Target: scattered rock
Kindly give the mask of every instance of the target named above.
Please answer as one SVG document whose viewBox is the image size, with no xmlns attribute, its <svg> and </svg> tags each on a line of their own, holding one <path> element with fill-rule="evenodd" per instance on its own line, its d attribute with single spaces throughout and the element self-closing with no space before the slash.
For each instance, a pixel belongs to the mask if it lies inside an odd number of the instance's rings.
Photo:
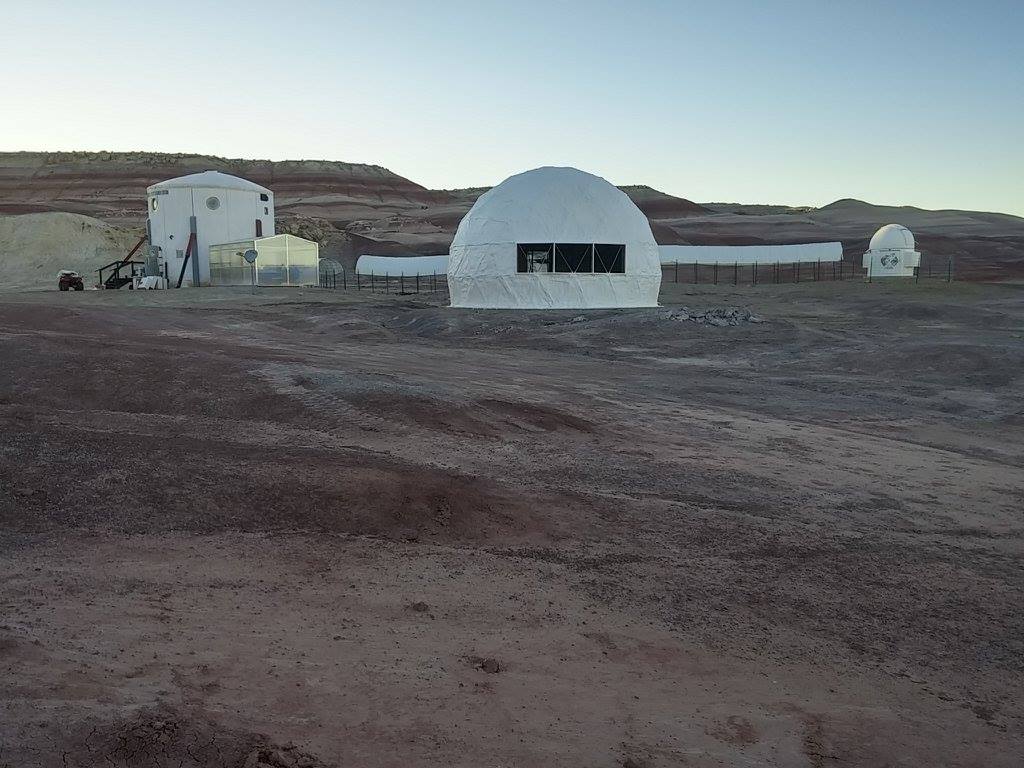
<svg viewBox="0 0 1024 768">
<path fill-rule="evenodd" d="M 470 656 L 466 656 L 466 661 L 474 667 L 490 674 L 495 674 L 501 671 L 501 666 L 498 660 L 490 657 Z"/>
<path fill-rule="evenodd" d="M 691 310 L 687 306 L 677 309 L 668 311 L 665 315 L 666 319 L 678 322 L 691 321 L 700 324 L 715 327 L 737 326 L 746 323 L 765 323 L 765 319 L 743 308 L 737 307 L 721 307 L 698 311 Z"/>
<path fill-rule="evenodd" d="M 418 601 L 413 603 L 409 606 L 413 611 L 423 613 L 428 611 L 429 607 L 427 603 L 422 601 Z"/>
</svg>

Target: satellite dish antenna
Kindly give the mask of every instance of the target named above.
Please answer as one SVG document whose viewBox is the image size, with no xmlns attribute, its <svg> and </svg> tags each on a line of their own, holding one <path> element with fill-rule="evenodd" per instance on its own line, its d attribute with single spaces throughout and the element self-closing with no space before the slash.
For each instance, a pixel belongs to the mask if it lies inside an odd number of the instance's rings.
<svg viewBox="0 0 1024 768">
<path fill-rule="evenodd" d="M 255 263 L 259 253 L 254 249 L 249 249 L 241 254 L 243 259 L 250 265 L 251 272 L 252 294 L 256 294 L 257 280 Z"/>
</svg>

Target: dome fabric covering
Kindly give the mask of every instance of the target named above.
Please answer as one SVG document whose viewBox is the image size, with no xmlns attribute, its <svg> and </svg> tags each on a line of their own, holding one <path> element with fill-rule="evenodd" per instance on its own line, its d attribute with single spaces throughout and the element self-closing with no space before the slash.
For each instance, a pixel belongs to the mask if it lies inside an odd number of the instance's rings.
<svg viewBox="0 0 1024 768">
<path fill-rule="evenodd" d="M 656 307 L 661 280 L 660 253 L 646 217 L 624 193 L 604 179 L 573 168 L 543 167 L 510 177 L 480 197 L 460 223 L 450 250 L 448 273 L 452 307 L 546 309 Z M 518 250 L 522 244 L 563 244 L 577 248 L 589 245 L 624 246 L 621 271 L 558 271 L 554 265 L 550 271 L 519 271 Z"/>
<path fill-rule="evenodd" d="M 907 249 L 913 250 L 915 246 L 915 238 L 909 229 L 901 225 L 895 224 L 889 224 L 880 228 L 872 237 L 869 244 L 869 250 Z"/>
<path fill-rule="evenodd" d="M 269 189 L 248 180 L 213 170 L 208 170 L 203 172 L 186 175 L 157 183 L 147 188 L 147 192 L 163 189 L 180 188 L 229 189 L 270 193 Z"/>
</svg>

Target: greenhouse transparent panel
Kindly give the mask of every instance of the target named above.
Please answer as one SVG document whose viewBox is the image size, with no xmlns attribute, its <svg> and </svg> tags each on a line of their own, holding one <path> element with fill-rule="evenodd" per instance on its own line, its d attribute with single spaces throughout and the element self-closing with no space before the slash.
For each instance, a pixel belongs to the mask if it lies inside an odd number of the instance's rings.
<svg viewBox="0 0 1024 768">
<path fill-rule="evenodd" d="M 245 251 L 254 247 L 253 241 L 241 241 L 241 242 L 213 245 L 209 247 L 210 285 L 219 286 L 248 285 L 252 282 L 250 266 L 241 256 Z"/>
<path fill-rule="evenodd" d="M 266 286 L 296 286 L 317 284 L 318 277 L 319 248 L 317 243 L 289 235 L 279 235 L 257 240 L 256 244 L 259 255 L 257 262 L 259 284 Z"/>
</svg>

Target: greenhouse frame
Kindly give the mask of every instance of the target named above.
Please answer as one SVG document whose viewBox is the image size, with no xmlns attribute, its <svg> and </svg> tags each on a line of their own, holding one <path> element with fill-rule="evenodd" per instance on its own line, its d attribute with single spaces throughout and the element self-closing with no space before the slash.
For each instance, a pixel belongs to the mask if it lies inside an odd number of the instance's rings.
<svg viewBox="0 0 1024 768">
<path fill-rule="evenodd" d="M 318 281 L 319 255 L 319 243 L 288 234 L 281 234 L 272 236 L 209 246 L 210 285 L 222 286 L 250 285 L 252 281 L 252 268 L 242 255 L 250 248 L 258 253 L 255 265 L 256 285 L 269 287 L 278 286 L 307 286 L 316 285 Z"/>
</svg>

